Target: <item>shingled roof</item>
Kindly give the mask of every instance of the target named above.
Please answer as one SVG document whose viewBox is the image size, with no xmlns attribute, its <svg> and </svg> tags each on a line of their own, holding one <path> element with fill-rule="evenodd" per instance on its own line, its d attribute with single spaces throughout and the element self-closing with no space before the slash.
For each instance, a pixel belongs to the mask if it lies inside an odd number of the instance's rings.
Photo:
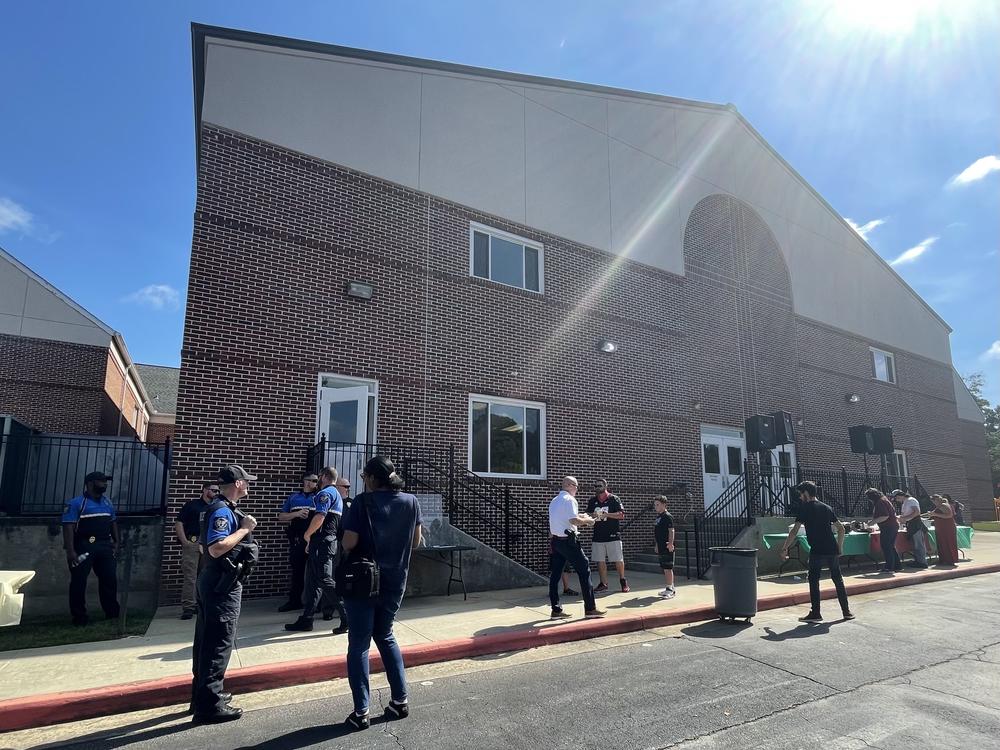
<svg viewBox="0 0 1000 750">
<path fill-rule="evenodd" d="M 180 369 L 178 368 L 154 365 L 137 364 L 136 368 L 149 396 L 151 406 L 155 414 L 162 415 L 174 415 L 176 411 Z"/>
</svg>

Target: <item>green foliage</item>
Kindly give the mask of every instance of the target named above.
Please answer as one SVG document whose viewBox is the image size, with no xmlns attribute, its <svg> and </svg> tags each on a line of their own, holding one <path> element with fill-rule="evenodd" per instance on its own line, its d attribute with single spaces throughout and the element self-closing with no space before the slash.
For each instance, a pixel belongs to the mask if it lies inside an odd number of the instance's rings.
<svg viewBox="0 0 1000 750">
<path fill-rule="evenodd" d="M 85 626 L 73 626 L 68 613 L 63 615 L 49 615 L 23 618 L 20 625 L 0 628 L 0 652 L 23 649 L 116 639 L 119 637 L 117 619 L 109 620 L 97 617 Z M 126 635 L 144 635 L 154 614 L 150 611 L 134 610 L 130 608 L 126 624 Z"/>
<path fill-rule="evenodd" d="M 987 447 L 991 470 L 993 487 L 997 488 L 1000 483 L 1000 404 L 990 405 L 989 401 L 983 397 L 984 375 L 980 372 L 975 372 L 963 378 L 970 392 L 983 412 Z"/>
</svg>

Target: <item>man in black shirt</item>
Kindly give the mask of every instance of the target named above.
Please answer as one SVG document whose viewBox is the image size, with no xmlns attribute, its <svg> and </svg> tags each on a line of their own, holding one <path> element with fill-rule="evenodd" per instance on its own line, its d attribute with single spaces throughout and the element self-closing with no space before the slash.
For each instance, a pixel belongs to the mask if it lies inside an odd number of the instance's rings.
<svg viewBox="0 0 1000 750">
<path fill-rule="evenodd" d="M 620 523 L 624 518 L 624 508 L 620 498 L 609 492 L 607 480 L 601 479 L 595 483 L 595 494 L 588 503 L 587 513 L 596 520 L 593 530 L 591 559 L 597 561 L 600 584 L 594 589 L 595 593 L 607 592 L 608 588 L 607 566 L 606 561 L 614 563 L 618 572 L 622 592 L 628 593 L 630 588 L 625 577 L 625 569 L 622 542 L 620 536 Z"/>
<path fill-rule="evenodd" d="M 810 481 L 804 481 L 796 488 L 802 503 L 793 526 L 780 552 L 781 560 L 787 560 L 788 550 L 794 541 L 801 526 L 805 524 L 806 536 L 810 549 L 808 577 L 811 603 L 810 612 L 799 620 L 805 622 L 819 622 L 823 619 L 820 613 L 820 596 L 819 579 L 823 567 L 829 568 L 834 583 L 844 619 L 851 620 L 855 618 L 851 612 L 838 558 L 843 548 L 845 528 L 829 505 L 817 500 L 817 485 Z M 836 539 L 833 535 L 836 528 Z"/>
<path fill-rule="evenodd" d="M 186 620 L 192 619 L 196 611 L 196 594 L 195 587 L 197 576 L 201 566 L 201 546 L 199 538 L 202 514 L 209 505 L 214 502 L 219 492 L 219 485 L 215 482 L 207 482 L 202 485 L 201 496 L 185 503 L 178 513 L 175 524 L 175 535 L 181 546 L 182 589 L 181 594 L 182 613 L 179 619 Z"/>
</svg>

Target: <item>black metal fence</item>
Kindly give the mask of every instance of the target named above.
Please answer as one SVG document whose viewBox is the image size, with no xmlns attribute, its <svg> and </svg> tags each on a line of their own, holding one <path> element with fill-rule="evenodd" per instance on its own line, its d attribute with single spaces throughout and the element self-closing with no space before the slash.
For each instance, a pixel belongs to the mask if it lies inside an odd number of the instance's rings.
<svg viewBox="0 0 1000 750">
<path fill-rule="evenodd" d="M 453 447 L 416 447 L 403 444 L 383 443 L 336 443 L 322 439 L 306 451 L 306 471 L 318 472 L 323 466 L 332 466 L 350 479 L 354 495 L 362 491 L 360 475 L 365 463 L 374 455 L 383 455 L 391 459 L 408 492 L 439 496 L 452 525 L 526 567 L 541 573 L 548 568 L 548 519 L 543 513 L 511 495 L 510 485 L 486 480 L 457 464 Z"/>
<path fill-rule="evenodd" d="M 162 443 L 143 443 L 132 438 L 118 437 L 39 434 L 0 435 L 0 509 L 8 515 L 37 516 L 61 514 L 67 500 L 82 494 L 84 476 L 91 471 L 101 471 L 112 476 L 107 494 L 119 514 L 164 514 L 171 456 L 170 439 Z"/>
</svg>

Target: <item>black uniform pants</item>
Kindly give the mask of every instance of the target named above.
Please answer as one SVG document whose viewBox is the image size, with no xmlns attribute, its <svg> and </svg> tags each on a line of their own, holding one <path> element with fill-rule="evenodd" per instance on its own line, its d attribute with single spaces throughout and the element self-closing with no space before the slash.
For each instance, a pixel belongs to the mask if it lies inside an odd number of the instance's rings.
<svg viewBox="0 0 1000 750">
<path fill-rule="evenodd" d="M 334 574 L 338 545 L 335 537 L 320 538 L 316 535 L 311 540 L 305 575 L 304 590 L 304 607 L 302 617 L 311 620 L 320 604 L 324 614 L 332 614 L 335 610 L 339 615 L 342 623 L 346 623 L 346 613 L 335 586 Z"/>
<path fill-rule="evenodd" d="M 225 707 L 220 697 L 223 690 L 224 678 L 235 642 L 237 625 L 241 607 L 242 585 L 237 583 L 231 591 L 221 593 L 214 591 L 220 576 L 217 570 L 203 570 L 199 576 L 198 587 L 197 616 L 192 655 L 192 707 L 195 714 L 212 714 Z"/>
<path fill-rule="evenodd" d="M 308 557 L 305 548 L 305 541 L 300 538 L 289 539 L 288 557 L 290 568 L 289 602 L 295 605 L 301 605 L 303 600 L 304 580 Z"/>
<path fill-rule="evenodd" d="M 119 605 L 117 599 L 116 563 L 111 542 L 96 542 L 92 544 L 84 542 L 73 545 L 78 556 L 89 553 L 87 559 L 70 569 L 69 601 L 70 611 L 74 621 L 83 621 L 87 619 L 86 600 L 86 591 L 88 578 L 92 568 L 98 578 L 100 604 L 107 618 L 119 617 Z"/>
</svg>

